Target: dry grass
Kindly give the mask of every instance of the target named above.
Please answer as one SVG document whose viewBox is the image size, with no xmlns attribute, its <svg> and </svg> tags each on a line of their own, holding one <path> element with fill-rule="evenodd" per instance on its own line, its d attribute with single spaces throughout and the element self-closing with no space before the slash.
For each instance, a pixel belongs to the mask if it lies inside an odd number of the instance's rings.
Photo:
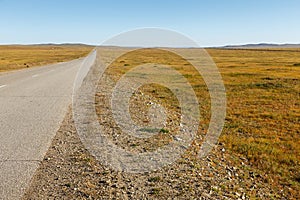
<svg viewBox="0 0 300 200">
<path fill-rule="evenodd" d="M 7 71 L 33 67 L 38 66 L 60 62 L 68 61 L 74 59 L 82 57 L 88 54 L 92 50 L 93 46 L 77 45 L 0 45 L 0 71 Z"/>
<path fill-rule="evenodd" d="M 299 191 L 300 187 L 300 98 L 300 69 L 297 65 L 300 61 L 300 49 L 253 50 L 233 50 L 209 49 L 208 51 L 211 55 L 222 73 L 226 85 L 228 101 L 228 108 L 225 128 L 222 135 L 221 139 L 231 151 L 245 156 L 252 162 L 253 166 L 261 170 L 265 173 L 277 177 L 277 184 L 285 184 L 290 185 Z"/>
<path fill-rule="evenodd" d="M 241 155 L 249 159 L 253 167 L 275 180 L 272 184 L 280 189 L 283 185 L 287 185 L 292 188 L 295 193 L 300 190 L 300 105 L 299 97 L 300 91 L 300 49 L 267 49 L 245 50 L 215 49 L 207 49 L 208 53 L 212 56 L 219 69 L 222 74 L 226 89 L 228 104 L 226 122 L 220 141 L 225 144 L 228 150 L 237 155 Z M 172 66 L 187 78 L 190 83 L 193 87 L 200 103 L 202 117 L 201 121 L 202 127 L 199 128 L 199 135 L 202 130 L 206 130 L 209 122 L 209 104 L 207 88 L 195 69 L 184 60 L 170 53 L 156 49 L 145 49 L 129 53 L 121 57 L 110 66 L 108 73 L 115 82 L 127 71 L 137 65 L 149 62 L 154 63 L 168 64 Z M 142 92 L 157 98 L 163 104 L 165 103 L 168 109 L 178 109 L 178 103 L 169 90 L 152 85 L 141 88 Z"/>
<path fill-rule="evenodd" d="M 291 193 L 296 194 L 300 189 L 300 85 L 300 49 L 253 49 L 249 50 L 225 49 L 207 49 L 208 53 L 212 56 L 222 75 L 225 84 L 227 96 L 227 113 L 226 122 L 220 140 L 232 154 L 244 156 L 251 162 L 252 167 L 258 170 L 264 175 L 270 176 L 274 182 L 269 182 L 279 189 L 287 185 L 292 189 Z M 207 87 L 197 72 L 188 62 L 177 56 L 168 52 L 156 49 L 145 49 L 129 53 L 121 57 L 112 64 L 107 73 L 115 82 L 127 71 L 138 65 L 146 63 L 157 63 L 169 65 L 182 74 L 190 83 L 194 89 L 200 103 L 201 113 L 201 126 L 198 134 L 202 134 L 207 128 L 210 117 L 210 102 Z M 75 59 L 87 55 L 93 47 L 85 46 L 74 46 L 0 46 L 0 71 L 13 70 L 59 62 Z M 166 107 L 174 112 L 178 112 L 178 101 L 170 91 L 163 87 L 156 85 L 146 85 L 139 90 L 151 96 Z M 160 146 L 170 141 L 168 135 L 174 134 L 174 130 L 167 125 L 156 139 L 166 141 L 154 143 Z M 136 113 L 133 118 L 142 123 L 148 120 Z M 134 143 L 134 148 L 138 149 L 138 143 Z M 200 140 L 194 144 L 201 144 Z M 172 124 L 177 123 L 176 118 Z M 197 150 L 197 145 L 192 146 Z"/>
</svg>

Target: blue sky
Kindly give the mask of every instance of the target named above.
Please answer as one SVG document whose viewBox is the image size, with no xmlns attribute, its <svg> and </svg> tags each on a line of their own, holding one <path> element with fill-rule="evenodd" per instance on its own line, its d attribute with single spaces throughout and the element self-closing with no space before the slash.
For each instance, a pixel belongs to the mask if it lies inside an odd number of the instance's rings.
<svg viewBox="0 0 300 200">
<path fill-rule="evenodd" d="M 231 44 L 258 43 L 264 42 L 273 43 L 300 43 L 300 0 L 294 0 L 181 0 L 62 0 L 0 0 L 0 44 L 9 44 L 56 43 L 74 42 L 78 43 L 99 44 L 112 36 L 125 31 L 143 27 L 154 27 L 171 29 L 187 35 L 194 40 L 201 46 L 217 46 Z"/>
</svg>

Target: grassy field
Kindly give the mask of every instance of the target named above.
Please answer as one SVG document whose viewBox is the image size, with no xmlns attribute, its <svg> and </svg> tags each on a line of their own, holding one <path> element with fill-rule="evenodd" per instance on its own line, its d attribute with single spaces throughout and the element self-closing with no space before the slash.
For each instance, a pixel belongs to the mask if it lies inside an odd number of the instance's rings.
<svg viewBox="0 0 300 200">
<path fill-rule="evenodd" d="M 67 61 L 81 57 L 85 56 L 91 51 L 93 47 L 89 46 L 81 45 L 0 45 L 0 72 L 20 69 L 24 68 L 28 68 L 38 66 L 60 62 Z"/>
<path fill-rule="evenodd" d="M 207 49 L 220 71 L 222 75 L 226 89 L 227 99 L 227 115 L 225 125 L 219 141 L 225 146 L 227 152 L 238 157 L 245 157 L 251 163 L 251 167 L 259 172 L 263 176 L 270 177 L 268 183 L 279 190 L 285 186 L 291 188 L 290 194 L 295 196 L 300 190 L 300 56 L 300 49 Z M 170 65 L 184 76 L 192 86 L 197 96 L 201 110 L 201 122 L 198 133 L 201 137 L 207 129 L 210 118 L 210 102 L 208 90 L 202 78 L 189 62 L 170 52 L 157 49 L 144 49 L 125 54 L 112 63 L 106 74 L 116 83 L 124 73 L 138 65 L 146 63 L 156 63 Z M 0 71 L 14 70 L 75 59 L 87 55 L 93 47 L 85 46 L 49 46 L 0 46 Z M 180 111 L 178 101 L 171 91 L 159 85 L 152 84 L 141 87 L 140 92 L 149 95 L 171 112 L 165 127 L 149 141 L 141 141 L 130 138 L 130 143 L 120 135 L 118 141 L 120 146 L 129 146 L 136 151 L 153 150 L 168 143 L 178 131 L 174 125 L 178 125 L 179 119 L 177 115 Z M 133 120 L 143 125 L 150 120 L 138 110 L 131 113 Z M 202 141 L 200 137 L 193 142 L 192 148 L 185 156 L 191 156 L 198 151 Z M 142 103 L 138 95 L 133 98 L 131 103 L 139 108 L 150 106 Z M 235 165 L 242 165 L 239 161 Z"/>
<path fill-rule="evenodd" d="M 246 156 L 251 162 L 253 166 L 261 170 L 278 178 L 276 184 L 287 184 L 295 187 L 299 192 L 300 186 L 300 98 L 300 49 L 254 50 L 233 50 L 209 49 L 208 51 L 213 58 L 222 73 L 227 92 L 228 104 L 226 123 L 221 139 L 231 151 Z"/>
<path fill-rule="evenodd" d="M 233 155 L 246 157 L 250 162 L 252 167 L 258 170 L 264 175 L 273 177 L 270 183 L 280 190 L 284 185 L 292 188 L 294 195 L 300 190 L 300 75 L 300 49 L 258 49 L 254 50 L 248 49 L 207 49 L 222 74 L 226 89 L 227 97 L 227 115 L 225 125 L 220 140 Z M 210 118 L 208 93 L 205 84 L 195 69 L 186 61 L 168 52 L 156 49 L 144 49 L 129 53 L 121 57 L 111 65 L 107 73 L 115 82 L 127 71 L 140 64 L 150 62 L 170 65 L 186 77 L 193 87 L 200 103 L 202 117 L 199 134 L 206 130 Z M 155 98 L 169 109 L 178 110 L 178 102 L 169 90 L 157 85 L 149 85 L 141 88 L 142 92 Z M 132 117 L 141 123 L 146 120 L 141 115 Z M 167 125 L 164 129 L 172 134 L 173 130 Z M 158 137 L 167 143 L 170 138 Z M 197 149 L 197 145 L 193 147 Z"/>
</svg>

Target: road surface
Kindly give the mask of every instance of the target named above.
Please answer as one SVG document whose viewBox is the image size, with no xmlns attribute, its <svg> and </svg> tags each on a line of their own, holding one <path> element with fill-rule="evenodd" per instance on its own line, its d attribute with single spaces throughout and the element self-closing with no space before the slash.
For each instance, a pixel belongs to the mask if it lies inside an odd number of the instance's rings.
<svg viewBox="0 0 300 200">
<path fill-rule="evenodd" d="M 62 121 L 71 102 L 74 81 L 78 70 L 83 62 L 83 58 L 68 62 L 6 73 L 0 73 L 0 199 L 20 199 L 30 183 L 31 178 L 38 167 L 51 143 L 51 141 L 59 128 Z"/>
</svg>

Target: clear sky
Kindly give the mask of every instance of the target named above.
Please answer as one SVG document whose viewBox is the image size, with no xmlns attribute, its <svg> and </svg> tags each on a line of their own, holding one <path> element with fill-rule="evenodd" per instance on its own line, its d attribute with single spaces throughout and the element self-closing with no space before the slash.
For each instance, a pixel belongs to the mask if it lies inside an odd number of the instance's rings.
<svg viewBox="0 0 300 200">
<path fill-rule="evenodd" d="M 264 42 L 271 43 L 300 43 L 300 0 L 0 0 L 0 44 L 62 43 L 71 42 L 77 43 L 98 44 L 114 35 L 125 31 L 143 27 L 152 27 L 165 28 L 177 31 L 186 35 L 198 42 L 200 46 L 217 46 L 231 44 L 260 43 Z"/>
</svg>

